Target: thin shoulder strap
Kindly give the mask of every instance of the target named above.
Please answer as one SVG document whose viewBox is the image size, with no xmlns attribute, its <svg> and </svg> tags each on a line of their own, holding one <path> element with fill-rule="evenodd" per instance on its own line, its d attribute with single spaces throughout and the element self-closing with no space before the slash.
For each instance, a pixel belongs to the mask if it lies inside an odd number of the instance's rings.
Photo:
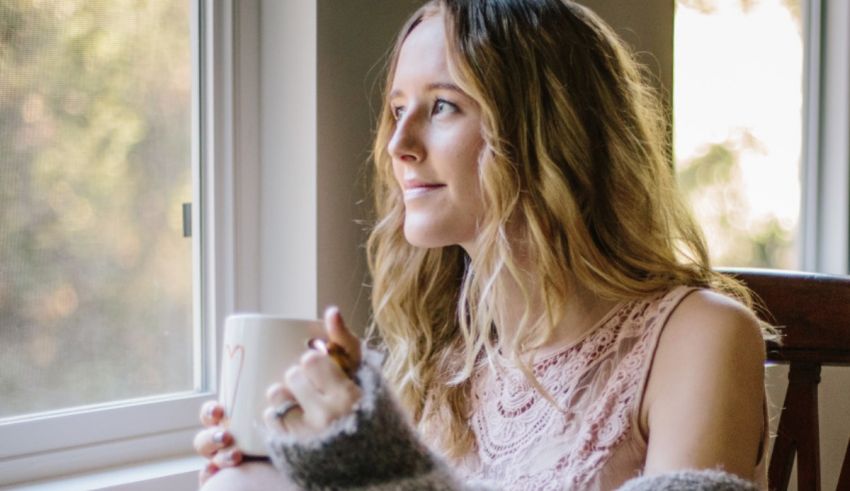
<svg viewBox="0 0 850 491">
<path fill-rule="evenodd" d="M 670 315 L 687 296 L 700 288 L 695 287 L 680 286 L 674 288 L 653 302 L 648 308 L 656 311 L 648 312 L 645 317 L 646 321 L 644 339 L 646 355 L 643 360 L 638 375 L 640 379 L 635 405 L 632 414 L 632 430 L 645 445 L 647 436 L 641 431 L 640 416 L 648 381 L 661 335 L 668 322 Z"/>
</svg>

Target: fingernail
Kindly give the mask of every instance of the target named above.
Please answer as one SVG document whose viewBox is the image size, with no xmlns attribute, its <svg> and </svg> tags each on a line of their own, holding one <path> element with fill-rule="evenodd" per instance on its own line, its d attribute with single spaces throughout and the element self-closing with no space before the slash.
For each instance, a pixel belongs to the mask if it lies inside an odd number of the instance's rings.
<svg viewBox="0 0 850 491">
<path fill-rule="evenodd" d="M 211 404 L 207 409 L 206 414 L 207 419 L 212 419 L 214 418 L 218 408 L 218 406 L 214 405 Z"/>
<path fill-rule="evenodd" d="M 231 450 L 228 454 L 226 459 L 228 463 L 232 464 L 236 464 L 241 461 L 242 455 L 240 451 L 236 450 Z"/>
<path fill-rule="evenodd" d="M 214 434 L 212 438 L 213 442 L 217 444 L 225 444 L 227 439 L 229 435 L 224 431 L 219 431 Z"/>
<path fill-rule="evenodd" d="M 339 309 L 336 305 L 331 305 L 326 308 L 325 312 L 325 316 L 328 317 L 332 317 L 338 315 L 339 311 Z"/>
<path fill-rule="evenodd" d="M 328 343 L 321 339 L 317 338 L 310 338 L 307 343 L 308 348 L 325 354 L 329 353 L 327 347 Z"/>
</svg>

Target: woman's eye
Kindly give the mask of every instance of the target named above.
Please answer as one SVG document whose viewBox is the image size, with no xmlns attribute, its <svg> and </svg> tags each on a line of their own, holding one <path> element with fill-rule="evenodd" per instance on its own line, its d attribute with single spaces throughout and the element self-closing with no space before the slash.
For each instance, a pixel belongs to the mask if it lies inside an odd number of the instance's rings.
<svg viewBox="0 0 850 491">
<path fill-rule="evenodd" d="M 456 105 L 443 99 L 439 99 L 435 102 L 433 110 L 433 114 L 438 114 L 457 111 Z"/>
</svg>

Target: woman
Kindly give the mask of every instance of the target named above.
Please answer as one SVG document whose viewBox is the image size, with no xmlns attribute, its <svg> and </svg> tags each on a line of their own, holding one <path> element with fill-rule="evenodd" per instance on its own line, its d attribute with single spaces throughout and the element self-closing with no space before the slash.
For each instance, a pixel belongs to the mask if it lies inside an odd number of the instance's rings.
<svg viewBox="0 0 850 491">
<path fill-rule="evenodd" d="M 270 391 L 270 447 L 275 465 L 301 488 L 462 489 L 475 486 L 515 489 L 612 489 L 623 486 L 656 488 L 660 481 L 682 479 L 746 488 L 744 480 L 764 483 L 763 448 L 766 434 L 762 336 L 745 289 L 710 270 L 703 238 L 678 196 L 665 149 L 665 128 L 656 103 L 631 57 L 612 31 L 589 10 L 565 0 L 438 0 L 422 7 L 402 30 L 390 62 L 384 108 L 374 148 L 377 221 L 369 240 L 375 335 L 385 353 L 381 377 L 368 351 L 354 380 L 345 376 L 329 357 L 310 351 Z M 284 482 L 267 467 L 231 466 L 240 460 L 227 433 L 215 427 L 222 410 L 211 405 L 195 446 L 212 460 L 202 479 L 222 468 L 210 482 Z M 325 314 L 329 337 L 360 362 L 359 344 L 334 309 Z"/>
</svg>

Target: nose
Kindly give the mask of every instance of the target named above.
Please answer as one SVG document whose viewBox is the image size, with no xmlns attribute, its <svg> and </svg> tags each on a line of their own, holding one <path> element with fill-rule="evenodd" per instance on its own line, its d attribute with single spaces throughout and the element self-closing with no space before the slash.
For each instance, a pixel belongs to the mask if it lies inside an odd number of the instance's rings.
<svg viewBox="0 0 850 491">
<path fill-rule="evenodd" d="M 420 162 L 424 160 L 426 154 L 422 136 L 422 129 L 413 113 L 407 113 L 400 118 L 396 123 L 396 127 L 388 144 L 388 150 L 392 159 L 411 163 Z"/>
</svg>

